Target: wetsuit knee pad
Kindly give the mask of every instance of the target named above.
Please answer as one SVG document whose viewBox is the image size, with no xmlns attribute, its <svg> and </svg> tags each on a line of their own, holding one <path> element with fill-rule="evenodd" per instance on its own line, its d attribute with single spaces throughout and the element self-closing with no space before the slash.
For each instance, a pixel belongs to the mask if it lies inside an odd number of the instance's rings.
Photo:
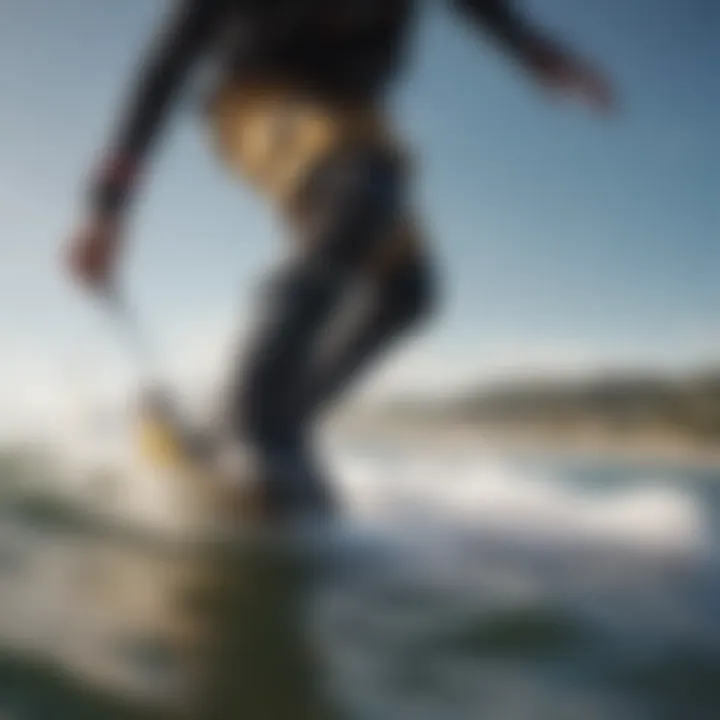
<svg viewBox="0 0 720 720">
<path fill-rule="evenodd" d="M 301 232 L 309 252 L 319 256 L 339 269 L 355 269 L 380 248 L 397 225 L 404 209 L 405 198 L 404 175 L 401 163 L 384 149 L 368 147 L 347 149 L 334 153 L 316 168 L 300 192 Z"/>
</svg>

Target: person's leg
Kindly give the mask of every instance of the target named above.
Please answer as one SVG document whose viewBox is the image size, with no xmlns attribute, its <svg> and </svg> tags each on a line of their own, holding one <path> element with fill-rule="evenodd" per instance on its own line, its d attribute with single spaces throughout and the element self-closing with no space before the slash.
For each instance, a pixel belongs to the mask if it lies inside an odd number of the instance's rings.
<svg viewBox="0 0 720 720">
<path fill-rule="evenodd" d="M 304 381 L 315 344 L 344 297 L 347 289 L 368 261 L 391 236 L 403 213 L 403 172 L 386 152 L 369 149 L 354 149 L 335 154 L 314 173 L 302 196 L 301 253 L 274 278 L 265 310 L 265 316 L 246 356 L 236 392 L 234 420 L 236 430 L 255 450 L 267 488 L 279 503 L 294 505 L 307 499 L 307 477 L 303 477 L 298 455 L 300 409 L 304 402 Z"/>
<path fill-rule="evenodd" d="M 314 435 L 320 417 L 348 395 L 350 388 L 389 350 L 427 315 L 432 303 L 433 285 L 427 260 L 415 256 L 381 274 L 365 280 L 373 286 L 350 323 L 341 315 L 314 347 L 314 352 L 321 348 L 304 374 L 295 422 L 289 426 L 293 428 L 293 457 L 297 467 L 304 469 L 306 491 L 322 506 L 334 506 L 331 496 L 332 484 L 317 451 Z"/>
<path fill-rule="evenodd" d="M 325 350 L 313 362 L 304 380 L 300 411 L 302 423 L 311 423 L 347 394 L 352 385 L 402 338 L 428 316 L 434 301 L 435 283 L 428 257 L 415 252 L 400 262 L 368 278 L 369 290 L 352 322 L 336 330 L 325 344 Z"/>
</svg>

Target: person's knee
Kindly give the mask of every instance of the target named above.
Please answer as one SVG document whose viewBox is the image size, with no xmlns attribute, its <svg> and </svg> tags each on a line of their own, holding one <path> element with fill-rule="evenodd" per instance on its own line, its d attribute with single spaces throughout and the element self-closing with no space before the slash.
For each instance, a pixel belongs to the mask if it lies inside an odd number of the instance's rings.
<svg viewBox="0 0 720 720">
<path fill-rule="evenodd" d="M 391 316 L 396 324 L 407 327 L 417 326 L 430 319 L 438 303 L 438 286 L 435 271 L 426 257 L 414 257 L 393 270 L 386 279 L 385 295 L 383 299 L 386 309 L 386 313 Z"/>
</svg>

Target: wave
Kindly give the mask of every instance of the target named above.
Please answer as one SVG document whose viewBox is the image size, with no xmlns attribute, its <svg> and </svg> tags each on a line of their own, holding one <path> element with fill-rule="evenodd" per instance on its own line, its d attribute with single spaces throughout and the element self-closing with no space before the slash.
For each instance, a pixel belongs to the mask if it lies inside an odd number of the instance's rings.
<svg viewBox="0 0 720 720">
<path fill-rule="evenodd" d="M 362 448 L 344 445 L 330 448 L 330 467 L 351 528 L 391 537 L 421 535 L 432 540 L 474 537 L 483 542 L 500 541 L 530 547 L 580 548 L 651 554 L 661 557 L 699 558 L 711 547 L 711 524 L 701 499 L 681 476 L 648 477 L 644 483 L 610 484 L 601 492 L 564 479 L 557 468 L 528 465 L 478 452 L 453 454 L 417 447 L 406 453 L 398 449 Z M 0 495 L 0 512 L 30 522 L 87 525 L 89 521 L 122 524 L 160 533 L 190 534 L 214 522 L 197 511 L 197 502 L 168 477 L 126 461 L 102 466 L 39 462 L 37 453 L 28 450 L 0 457 L 0 474 L 4 478 Z"/>
<path fill-rule="evenodd" d="M 416 716 L 400 710 L 410 699 L 399 681 L 390 695 L 381 695 L 386 685 L 363 674 L 364 669 L 381 669 L 397 657 L 393 670 L 408 682 L 437 674 L 435 664 L 446 662 L 458 679 L 463 666 L 473 671 L 462 688 L 473 708 L 488 716 L 502 715 L 521 690 L 535 703 L 546 703 L 548 718 L 563 698 L 545 696 L 554 686 L 519 668 L 529 660 L 551 660 L 568 673 L 559 690 L 604 717 L 624 716 L 602 693 L 586 695 L 574 683 L 584 655 L 596 660 L 611 646 L 614 672 L 624 674 L 617 680 L 654 698 L 675 676 L 676 665 L 664 662 L 675 653 L 674 639 L 694 649 L 693 666 L 710 678 L 718 663 L 702 659 L 720 646 L 716 620 L 717 595 L 698 595 L 688 582 L 688 560 L 701 558 L 709 543 L 709 524 L 701 500 L 679 474 L 646 478 L 644 482 L 588 489 L 556 469 L 471 452 L 455 455 L 417 446 L 412 450 L 333 446 L 330 460 L 348 513 L 347 534 L 351 550 L 371 538 L 383 563 L 346 564 L 339 574 L 328 573 L 311 595 L 316 635 L 336 678 L 360 706 L 371 697 L 386 705 L 375 717 Z M 78 673 L 132 688 L 148 682 L 147 664 L 99 643 L 126 634 L 135 621 L 136 596 L 159 598 L 152 605 L 162 616 L 175 605 L 177 576 L 193 587 L 212 566 L 183 552 L 168 558 L 117 552 L 114 543 L 64 543 L 31 533 L 13 534 L 0 522 L 6 582 L 2 583 L 6 619 L 0 634 L 13 647 L 26 648 L 57 663 L 71 665 L 83 654 Z M 25 528 L 63 527 L 77 531 L 92 520 L 105 530 L 121 519 L 128 529 L 142 522 L 163 537 L 177 509 L 176 528 L 181 530 L 188 510 L 162 479 L 119 464 L 109 475 L 23 475 L 21 480 L 3 485 L 0 511 Z M 77 602 L 78 575 L 68 569 L 79 568 L 90 587 L 84 607 Z M 35 671 L 0 657 L 0 671 L 23 675 Z M 710 698 L 714 686 L 700 678 L 697 695 Z M 180 575 L 169 571 L 179 557 L 187 564 Z M 272 582 L 265 600 L 278 590 Z M 36 678 L 38 686 L 56 681 Z M 68 644 L 57 651 L 58 637 Z M 591 661 L 585 671 L 599 672 Z M 143 616 L 137 634 L 147 626 Z M 62 616 L 55 608 L 66 604 Z"/>
<path fill-rule="evenodd" d="M 680 477 L 649 478 L 643 483 L 608 489 L 604 492 L 590 491 L 577 484 L 563 481 L 557 470 L 536 468 L 478 453 L 455 457 L 417 449 L 410 455 L 379 456 L 372 453 L 336 453 L 334 463 L 342 494 L 357 520 L 383 525 L 429 523 L 430 527 L 453 527 L 465 531 L 471 530 L 529 542 L 566 543 L 635 549 L 661 553 L 695 554 L 705 549 L 710 541 L 710 522 L 701 501 Z"/>
</svg>

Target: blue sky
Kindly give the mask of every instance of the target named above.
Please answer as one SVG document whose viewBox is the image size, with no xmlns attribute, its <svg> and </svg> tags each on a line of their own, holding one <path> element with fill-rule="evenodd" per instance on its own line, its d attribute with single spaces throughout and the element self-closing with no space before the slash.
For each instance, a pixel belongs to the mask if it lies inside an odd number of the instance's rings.
<svg viewBox="0 0 720 720">
<path fill-rule="evenodd" d="M 621 97 L 620 111 L 610 119 L 597 118 L 583 108 L 550 101 L 497 51 L 440 10 L 429 12 L 417 29 L 412 60 L 400 80 L 394 106 L 398 120 L 421 155 L 418 189 L 442 271 L 445 297 L 441 314 L 422 340 L 396 357 L 390 370 L 419 385 L 450 374 L 472 377 L 502 366 L 629 364 L 683 365 L 718 358 L 720 321 L 718 174 L 720 102 L 716 81 L 720 52 L 716 40 L 720 9 L 714 0 L 526 0 L 518 3 L 608 71 Z M 61 276 L 57 254 L 81 207 L 84 177 L 109 134 L 141 52 L 167 3 L 144 0 L 5 0 L 0 17 L 0 332 L 0 404 L 39 404 L 50 386 L 69 376 L 103 375 L 103 365 L 123 366 L 104 318 Z M 266 207 L 216 165 L 199 119 L 186 104 L 176 115 L 153 165 L 147 191 L 133 216 L 125 278 L 147 328 L 154 333 L 165 363 L 183 365 L 186 376 L 219 362 L 233 326 L 240 327 L 252 311 L 253 285 L 280 250 L 279 230 Z"/>
</svg>

